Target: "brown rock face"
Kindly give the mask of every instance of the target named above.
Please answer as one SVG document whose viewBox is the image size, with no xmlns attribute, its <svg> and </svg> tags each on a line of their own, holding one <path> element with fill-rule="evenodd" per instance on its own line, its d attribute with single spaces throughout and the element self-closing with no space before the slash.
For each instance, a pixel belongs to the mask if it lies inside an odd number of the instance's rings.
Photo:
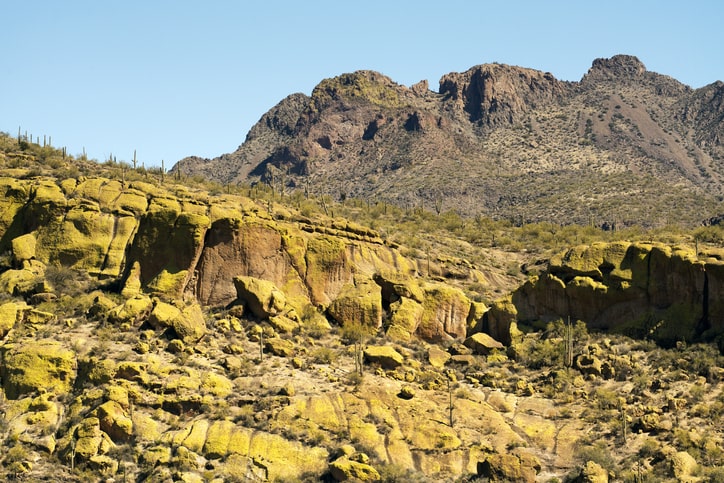
<svg viewBox="0 0 724 483">
<path fill-rule="evenodd" d="M 504 124 L 508 125 L 520 120 L 521 116 L 535 107 L 557 101 L 563 95 L 567 88 L 566 84 L 556 79 L 549 73 L 498 64 L 487 64 L 474 67 L 463 73 L 453 73 L 443 76 L 440 82 L 440 94 L 448 97 L 456 107 L 466 112 L 470 121 L 491 127 Z"/>
</svg>

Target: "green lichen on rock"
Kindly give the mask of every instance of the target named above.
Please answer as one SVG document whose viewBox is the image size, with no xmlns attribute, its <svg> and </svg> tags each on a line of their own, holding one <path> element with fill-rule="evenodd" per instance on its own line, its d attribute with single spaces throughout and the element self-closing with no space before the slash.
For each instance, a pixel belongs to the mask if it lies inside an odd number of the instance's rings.
<svg viewBox="0 0 724 483">
<path fill-rule="evenodd" d="M 313 89 L 311 105 L 313 109 L 322 109 L 325 105 L 333 100 L 349 100 L 358 99 L 372 103 L 381 107 L 392 108 L 401 106 L 400 96 L 394 87 L 395 85 L 389 78 L 371 71 L 356 71 L 358 72 L 344 74 L 336 77 L 323 80 Z"/>
<path fill-rule="evenodd" d="M 305 283 L 309 290 L 311 302 L 316 305 L 328 305 L 331 301 L 330 294 L 333 295 L 341 289 L 344 284 L 351 280 L 351 275 L 344 242 L 340 239 L 328 236 L 317 236 L 309 240 L 306 253 L 306 266 Z"/>
<path fill-rule="evenodd" d="M 14 238 L 11 245 L 14 260 L 18 263 L 35 258 L 36 254 L 36 247 L 37 241 L 34 233 L 30 233 Z"/>
<path fill-rule="evenodd" d="M 382 326 L 382 300 L 380 287 L 372 279 L 361 276 L 355 276 L 353 283 L 347 284 L 343 287 L 339 295 L 333 300 L 328 309 L 328 314 L 341 325 L 359 325 L 376 329 Z"/>
<path fill-rule="evenodd" d="M 17 345 L 4 346 L 2 350 L 3 364 L 0 372 L 2 376 L 3 388 L 8 399 L 16 399 L 25 394 L 36 392 L 49 392 L 57 394 L 64 394 L 69 391 L 76 377 L 76 360 L 75 353 L 58 342 L 50 340 L 41 340 Z"/>
<path fill-rule="evenodd" d="M 460 289 L 440 283 L 432 283 L 427 286 L 425 291 L 424 310 L 416 333 L 423 339 L 429 341 L 441 341 L 465 338 L 467 331 L 467 320 L 470 310 L 471 302 Z"/>
</svg>

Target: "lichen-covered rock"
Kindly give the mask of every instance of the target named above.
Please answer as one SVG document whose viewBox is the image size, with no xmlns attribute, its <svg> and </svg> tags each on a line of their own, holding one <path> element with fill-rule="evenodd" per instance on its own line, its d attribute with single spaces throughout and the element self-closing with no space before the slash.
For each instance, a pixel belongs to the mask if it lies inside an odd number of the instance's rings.
<svg viewBox="0 0 724 483">
<path fill-rule="evenodd" d="M 540 463 L 533 457 L 514 454 L 491 454 L 477 464 L 478 475 L 487 478 L 493 482 L 500 482 L 515 481 L 531 483 L 535 482 L 536 475 L 540 469 Z"/>
<path fill-rule="evenodd" d="M 425 294 L 423 289 L 415 279 L 411 278 L 407 278 L 397 272 L 379 272 L 374 275 L 374 280 L 381 288 L 381 294 L 383 299 L 388 303 L 392 303 L 403 297 L 414 301 L 421 304 L 425 298 Z"/>
<path fill-rule="evenodd" d="M 35 258 L 36 252 L 36 245 L 37 241 L 33 233 L 30 233 L 14 238 L 11 243 L 14 261 L 18 264 L 20 264 L 24 261 Z"/>
<path fill-rule="evenodd" d="M 397 301 L 390 304 L 390 314 L 389 325 L 385 334 L 391 339 L 401 341 L 410 341 L 414 337 L 423 315 L 424 311 L 423 305 L 412 299 L 405 297 L 401 297 Z"/>
<path fill-rule="evenodd" d="M 109 435 L 112 440 L 117 443 L 129 441 L 133 433 L 133 423 L 131 419 L 127 414 L 123 407 L 116 401 L 111 400 L 103 404 L 97 408 L 97 416 L 99 420 L 99 424 L 102 431 Z"/>
<path fill-rule="evenodd" d="M 255 316 L 261 319 L 265 319 L 271 316 L 282 314 L 287 306 L 286 298 L 283 292 L 279 290 L 273 282 L 252 277 L 240 276 L 234 278 L 234 284 L 236 288 L 238 299 L 244 303 Z"/>
<path fill-rule="evenodd" d="M 586 322 L 588 326 L 607 330 L 615 329 L 633 336 L 650 337 L 668 347 L 681 340 L 692 340 L 705 333 L 711 338 L 724 332 L 722 298 L 724 283 L 724 263 L 715 257 L 701 260 L 691 248 L 653 243 L 617 243 L 596 243 L 572 248 L 552 258 L 547 272 L 530 280 L 515 292 L 512 299 L 519 319 L 525 321 L 569 316 Z M 653 328 L 651 320 L 659 322 Z"/>
<path fill-rule="evenodd" d="M 294 343 L 292 341 L 278 337 L 273 337 L 265 340 L 265 351 L 277 356 L 282 357 L 293 357 L 296 351 Z"/>
<path fill-rule="evenodd" d="M 108 315 L 109 320 L 118 324 L 125 324 L 136 325 L 145 320 L 148 316 L 153 308 L 153 301 L 147 296 L 143 295 L 139 295 L 125 301 L 124 303 L 111 310 Z"/>
<path fill-rule="evenodd" d="M 433 367 L 437 368 L 441 368 L 445 366 L 445 365 L 451 357 L 451 354 L 443 349 L 436 345 L 431 345 L 428 350 L 428 361 Z"/>
<path fill-rule="evenodd" d="M 0 304 L 0 338 L 5 337 L 8 333 L 18 322 L 22 321 L 25 312 L 31 308 L 24 302 L 7 302 Z"/>
<path fill-rule="evenodd" d="M 695 459 L 686 451 L 681 451 L 673 454 L 670 460 L 671 475 L 678 481 L 685 482 L 693 482 L 698 480 L 695 476 L 698 465 Z"/>
<path fill-rule="evenodd" d="M 465 338 L 467 331 L 467 320 L 471 305 L 470 301 L 461 290 L 444 284 L 431 284 L 426 287 L 423 305 L 424 309 L 420 323 L 417 329 L 417 335 L 427 341 L 438 342 Z"/>
<path fill-rule="evenodd" d="M 38 391 L 65 394 L 70 390 L 75 379 L 77 367 L 75 353 L 61 344 L 51 340 L 40 340 L 16 345 L 9 345 L 2 348 L 3 363 L 0 372 L 6 397 L 10 399 L 16 399 L 22 395 Z"/>
<path fill-rule="evenodd" d="M 583 467 L 579 476 L 575 479 L 575 483 L 609 483 L 609 476 L 608 472 L 598 464 L 593 461 L 588 461 Z"/>
<path fill-rule="evenodd" d="M 394 369 L 400 366 L 404 363 L 404 357 L 391 346 L 369 346 L 364 351 L 364 358 L 366 362 L 373 364 L 378 364 L 386 369 Z"/>
<path fill-rule="evenodd" d="M 71 437 L 74 441 L 71 445 L 71 455 L 87 461 L 92 457 L 98 455 L 106 454 L 114 445 L 109 436 L 100 429 L 100 420 L 96 417 L 89 417 L 82 420 L 71 432 Z"/>
<path fill-rule="evenodd" d="M 382 327 L 382 301 L 380 287 L 371 279 L 364 277 L 356 276 L 353 283 L 345 285 L 338 296 L 333 301 L 328 309 L 328 314 L 343 326 L 350 324 L 374 328 Z"/>
<path fill-rule="evenodd" d="M 379 473 L 375 468 L 368 464 L 351 460 L 346 457 L 341 457 L 329 464 L 329 470 L 332 477 L 337 481 L 379 481 L 381 477 Z"/>
<path fill-rule="evenodd" d="M 480 355 L 487 355 L 496 350 L 503 350 L 505 346 L 487 334 L 480 332 L 473 335 L 464 340 L 464 345 L 469 348 L 472 349 L 473 353 Z"/>
</svg>

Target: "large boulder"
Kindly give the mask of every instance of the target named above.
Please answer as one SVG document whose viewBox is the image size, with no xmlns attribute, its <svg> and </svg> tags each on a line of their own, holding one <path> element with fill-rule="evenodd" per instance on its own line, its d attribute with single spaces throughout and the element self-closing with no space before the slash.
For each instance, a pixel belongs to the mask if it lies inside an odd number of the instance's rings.
<svg viewBox="0 0 724 483">
<path fill-rule="evenodd" d="M 329 315 L 343 326 L 351 324 L 375 328 L 381 327 L 382 321 L 382 302 L 380 286 L 371 279 L 363 276 L 355 276 L 353 283 L 345 285 L 339 295 L 331 304 L 328 309 Z"/>
<path fill-rule="evenodd" d="M 369 346 L 364 351 L 364 357 L 365 361 L 374 364 L 378 364 L 386 369 L 394 369 L 402 365 L 404 361 L 404 357 L 391 346 Z"/>
<path fill-rule="evenodd" d="M 426 341 L 437 342 L 462 339 L 467 335 L 467 321 L 471 306 L 471 302 L 461 290 L 441 283 L 428 284 L 425 290 L 425 298 L 423 304 L 424 311 L 417 329 L 417 334 Z"/>
<path fill-rule="evenodd" d="M 532 483 L 535 482 L 536 476 L 541 468 L 540 463 L 535 457 L 530 455 L 504 454 L 490 454 L 484 460 L 479 462 L 477 466 L 478 475 L 487 478 L 492 482 L 505 482 L 512 481 Z"/>
<path fill-rule="evenodd" d="M 487 334 L 480 332 L 469 337 L 464 341 L 464 345 L 472 350 L 475 354 L 482 355 L 487 355 L 496 350 L 504 350 L 505 346 Z"/>
<path fill-rule="evenodd" d="M 424 308 L 422 304 L 415 300 L 405 297 L 400 297 L 398 300 L 390 304 L 390 311 L 389 324 L 387 328 L 386 335 L 393 340 L 404 341 L 409 341 L 413 338 L 422 319 Z"/>
<path fill-rule="evenodd" d="M 58 342 L 50 340 L 39 340 L 16 345 L 7 345 L 2 348 L 2 359 L 3 363 L 0 369 L 5 396 L 9 399 L 16 399 L 23 395 L 35 392 L 50 392 L 58 394 L 65 394 L 70 390 L 75 379 L 77 366 L 75 352 L 66 348 Z"/>
<path fill-rule="evenodd" d="M 24 302 L 8 302 L 0 304 L 0 338 L 5 337 L 10 330 L 19 322 L 23 320 L 24 314 L 31 308 Z"/>
<path fill-rule="evenodd" d="M 266 319 L 270 317 L 282 314 L 287 307 L 287 302 L 284 293 L 271 281 L 245 276 L 238 276 L 233 279 L 236 288 L 238 300 L 242 301 L 255 316 L 261 319 Z"/>
<path fill-rule="evenodd" d="M 341 457 L 329 464 L 330 475 L 337 481 L 379 481 L 381 478 L 379 473 L 375 468 L 368 464 L 352 460 L 346 457 Z"/>
</svg>

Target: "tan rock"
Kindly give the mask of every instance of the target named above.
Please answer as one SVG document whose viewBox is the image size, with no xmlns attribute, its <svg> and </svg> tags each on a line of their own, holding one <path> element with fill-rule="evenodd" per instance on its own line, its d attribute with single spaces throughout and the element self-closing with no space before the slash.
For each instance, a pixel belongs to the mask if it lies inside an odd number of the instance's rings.
<svg viewBox="0 0 724 483">
<path fill-rule="evenodd" d="M 334 299 L 328 309 L 329 315 L 343 326 L 350 324 L 357 324 L 368 327 L 377 328 L 381 327 L 382 321 L 382 306 L 381 289 L 373 280 L 366 277 L 356 276 L 353 283 L 345 285 L 338 297 Z"/>
<path fill-rule="evenodd" d="M 681 451 L 672 455 L 670 462 L 671 473 L 673 477 L 682 482 L 691 482 L 696 481 L 695 474 L 698 467 L 696 460 L 686 451 Z"/>
<path fill-rule="evenodd" d="M 130 440 L 133 434 L 133 423 L 131 419 L 126 413 L 122 406 L 117 401 L 108 401 L 97 408 L 97 414 L 101 430 L 108 434 L 114 442 L 125 442 Z"/>
<path fill-rule="evenodd" d="M 238 299 L 242 301 L 257 318 L 265 319 L 271 316 L 282 314 L 287 305 L 286 298 L 283 292 L 279 290 L 273 282 L 252 277 L 242 276 L 234 277 L 234 284 L 236 288 Z"/>
<path fill-rule="evenodd" d="M 265 351 L 277 356 L 282 357 L 293 357 L 296 351 L 294 343 L 292 341 L 278 337 L 274 337 L 265 339 Z"/>
<path fill-rule="evenodd" d="M 471 303 L 462 291 L 448 285 L 435 283 L 426 287 L 423 314 L 416 333 L 425 340 L 433 342 L 446 341 L 465 338 L 467 331 L 467 319 L 470 311 Z"/>
<path fill-rule="evenodd" d="M 581 470 L 580 474 L 576 480 L 576 483 L 609 483 L 609 476 L 608 472 L 598 464 L 592 461 L 588 461 Z"/>
<path fill-rule="evenodd" d="M 442 349 L 436 345 L 431 345 L 428 351 L 428 360 L 431 365 L 436 368 L 440 368 L 444 367 L 446 363 L 450 360 L 452 354 Z"/>
<path fill-rule="evenodd" d="M 364 351 L 364 358 L 366 362 L 373 364 L 378 364 L 386 369 L 394 369 L 402 365 L 404 361 L 404 357 L 391 346 L 369 346 Z"/>
<path fill-rule="evenodd" d="M 480 332 L 470 336 L 464 341 L 464 345 L 472 349 L 475 354 L 482 355 L 487 355 L 497 350 L 504 350 L 505 346 L 487 334 Z"/>
<path fill-rule="evenodd" d="M 535 482 L 536 475 L 540 467 L 538 462 L 538 468 L 537 470 L 534 462 L 514 454 L 490 454 L 485 459 L 477 464 L 478 475 L 487 478 L 492 482 L 497 481 L 502 482 L 515 481 L 531 483 Z"/>
</svg>

